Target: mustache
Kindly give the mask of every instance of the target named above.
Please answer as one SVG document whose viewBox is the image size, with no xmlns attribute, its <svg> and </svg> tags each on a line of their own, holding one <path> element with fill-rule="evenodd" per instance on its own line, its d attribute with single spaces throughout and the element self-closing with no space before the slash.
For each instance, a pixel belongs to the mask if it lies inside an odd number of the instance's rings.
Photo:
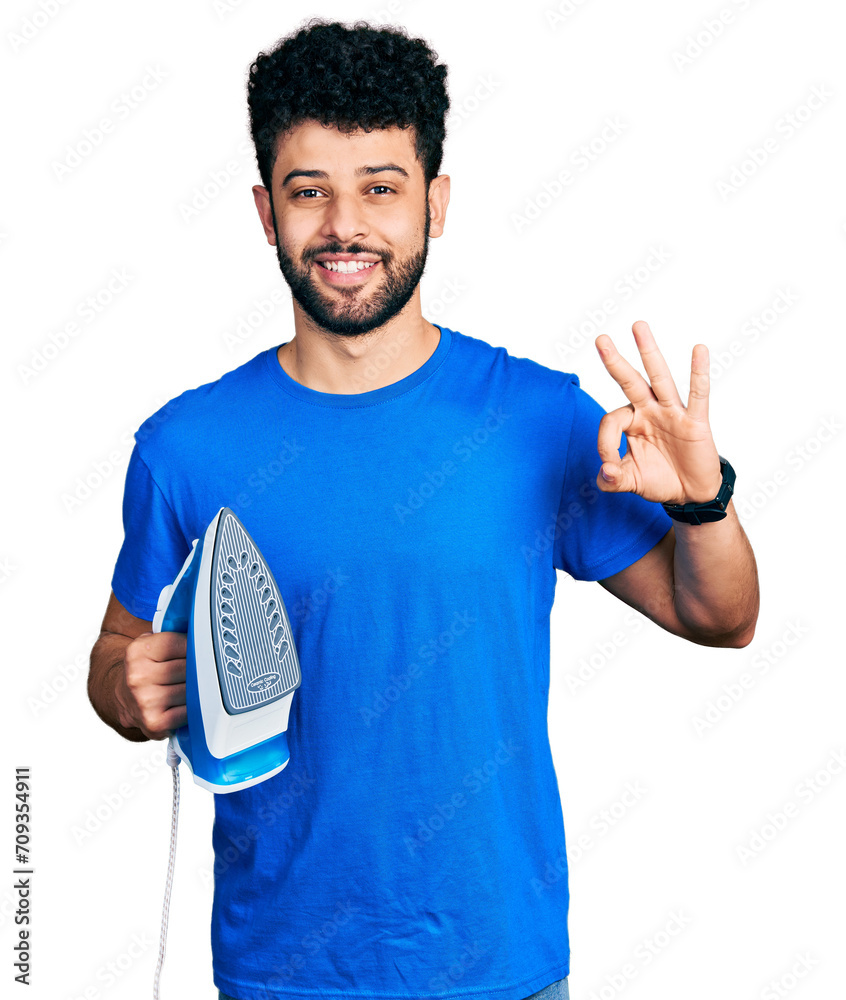
<svg viewBox="0 0 846 1000">
<path fill-rule="evenodd" d="M 358 245 L 346 248 L 334 245 L 304 253 L 303 259 L 307 261 L 312 261 L 318 256 L 322 254 L 338 255 L 343 254 L 350 254 L 354 255 L 367 254 L 379 257 L 382 261 L 386 262 L 392 260 L 392 254 L 373 248 L 365 247 Z"/>
</svg>

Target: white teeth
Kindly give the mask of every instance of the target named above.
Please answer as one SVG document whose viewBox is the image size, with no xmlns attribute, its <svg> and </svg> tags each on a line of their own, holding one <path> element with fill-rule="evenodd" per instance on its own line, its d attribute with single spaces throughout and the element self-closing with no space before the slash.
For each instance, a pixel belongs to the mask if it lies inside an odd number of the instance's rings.
<svg viewBox="0 0 846 1000">
<path fill-rule="evenodd" d="M 325 268 L 334 271 L 342 273 L 353 273 L 373 266 L 375 262 L 353 261 L 323 261 L 318 263 Z"/>
</svg>

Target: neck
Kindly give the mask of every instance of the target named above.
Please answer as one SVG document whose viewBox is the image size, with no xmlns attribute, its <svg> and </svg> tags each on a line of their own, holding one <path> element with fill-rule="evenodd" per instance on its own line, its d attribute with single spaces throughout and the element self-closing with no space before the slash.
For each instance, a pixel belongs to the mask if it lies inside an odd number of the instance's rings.
<svg viewBox="0 0 846 1000">
<path fill-rule="evenodd" d="M 417 314 L 408 317 L 403 310 L 382 326 L 366 334 L 352 337 L 332 334 L 315 324 L 295 305 L 295 337 L 277 350 L 277 358 L 284 371 L 297 382 L 317 391 L 335 394 L 359 394 L 387 386 L 401 380 L 421 367 L 434 352 L 439 342 L 440 330 L 423 318 L 418 306 Z"/>
</svg>

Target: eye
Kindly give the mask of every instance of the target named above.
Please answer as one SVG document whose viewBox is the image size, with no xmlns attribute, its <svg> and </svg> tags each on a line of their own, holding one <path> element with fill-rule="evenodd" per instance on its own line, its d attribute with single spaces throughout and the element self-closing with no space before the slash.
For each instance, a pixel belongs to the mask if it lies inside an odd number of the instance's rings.
<svg viewBox="0 0 846 1000">
<path fill-rule="evenodd" d="M 316 189 L 313 188 L 309 189 L 302 189 L 291 196 L 295 199 L 299 199 L 307 195 L 319 194 L 320 192 Z M 385 185 L 375 185 L 368 190 L 373 191 L 380 191 L 388 193 L 394 193 L 392 188 Z M 311 197 L 303 199 L 306 200 L 315 200 Z"/>
</svg>

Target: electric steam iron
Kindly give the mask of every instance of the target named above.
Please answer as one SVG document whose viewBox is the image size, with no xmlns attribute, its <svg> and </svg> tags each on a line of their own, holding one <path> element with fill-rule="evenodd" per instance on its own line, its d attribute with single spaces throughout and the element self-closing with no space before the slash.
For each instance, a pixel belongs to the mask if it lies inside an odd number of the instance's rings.
<svg viewBox="0 0 846 1000">
<path fill-rule="evenodd" d="M 170 736 L 169 758 L 174 753 L 187 764 L 197 784 L 215 793 L 227 793 L 250 787 L 281 771 L 290 760 L 286 734 L 294 692 L 301 682 L 300 667 L 287 613 L 274 577 L 249 533 L 231 509 L 223 506 L 213 518 L 202 539 L 196 539 L 175 581 L 162 589 L 153 623 L 153 632 L 174 631 L 187 633 L 186 672 L 186 703 L 189 721 Z"/>
<path fill-rule="evenodd" d="M 180 788 L 178 768 L 181 759 L 190 767 L 195 783 L 214 793 L 226 793 L 248 788 L 280 772 L 290 761 L 286 735 L 293 694 L 301 682 L 300 666 L 287 613 L 274 577 L 249 533 L 231 509 L 222 506 L 200 539 L 196 539 L 174 582 L 162 589 L 153 622 L 153 632 L 172 631 L 186 633 L 186 702 L 188 722 L 169 736 L 167 759 L 173 775 L 173 803 L 169 860 L 158 959 L 153 989 L 154 1000 L 159 1000 L 159 983 L 164 961 L 171 890 L 174 871 Z"/>
</svg>

